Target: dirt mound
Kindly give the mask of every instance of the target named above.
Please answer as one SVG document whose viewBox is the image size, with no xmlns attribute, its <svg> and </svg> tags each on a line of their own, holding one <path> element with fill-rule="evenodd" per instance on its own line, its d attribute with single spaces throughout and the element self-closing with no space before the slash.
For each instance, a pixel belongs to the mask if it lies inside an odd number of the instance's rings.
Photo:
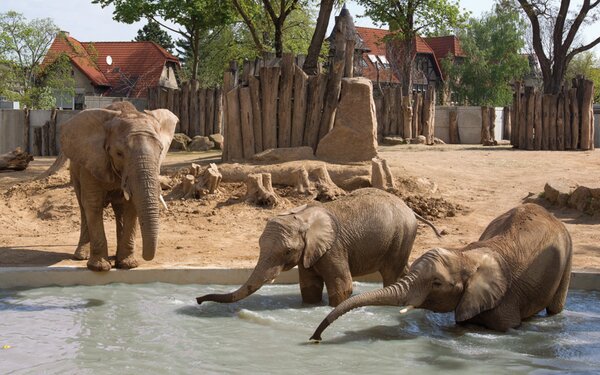
<svg viewBox="0 0 600 375">
<path fill-rule="evenodd" d="M 453 217 L 466 208 L 458 204 L 452 203 L 441 196 L 437 186 L 438 185 L 426 178 L 421 178 L 401 177 L 396 179 L 396 189 L 393 189 L 391 192 L 404 200 L 407 205 L 416 213 L 429 220 L 433 220 L 448 217 Z"/>
</svg>

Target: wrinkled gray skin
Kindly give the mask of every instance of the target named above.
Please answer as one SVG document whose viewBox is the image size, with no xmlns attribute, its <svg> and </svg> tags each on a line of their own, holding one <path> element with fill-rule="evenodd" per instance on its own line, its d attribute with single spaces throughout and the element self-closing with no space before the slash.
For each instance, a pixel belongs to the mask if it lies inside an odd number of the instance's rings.
<svg viewBox="0 0 600 375">
<path fill-rule="evenodd" d="M 512 209 L 491 222 L 478 241 L 458 250 L 433 249 L 424 254 L 411 265 L 409 273 L 398 282 L 388 287 L 358 295 L 347 300 L 338 306 L 324 319 L 310 339 L 321 340 L 321 333 L 336 319 L 350 310 L 363 306 L 374 305 L 409 306 L 426 309 L 436 312 L 455 312 L 455 321 L 478 324 L 494 330 L 503 331 L 520 326 L 522 320 L 528 318 L 545 309 L 549 315 L 561 312 L 565 302 L 570 279 L 572 255 L 571 238 L 564 225 L 542 207 L 534 204 L 525 204 Z"/>
<path fill-rule="evenodd" d="M 414 212 L 398 197 L 378 189 L 367 188 L 356 190 L 352 194 L 324 204 L 317 203 L 299 207 L 269 220 L 260 238 L 260 256 L 254 271 L 245 284 L 232 293 L 207 295 L 197 298 L 197 302 L 212 301 L 226 303 L 239 301 L 257 291 L 262 285 L 275 279 L 280 273 L 298 265 L 300 286 L 303 302 L 312 304 L 321 302 L 324 284 L 327 289 L 329 304 L 334 307 L 352 294 L 352 277 L 380 271 L 384 285 L 390 285 L 398 280 L 405 271 L 408 258 L 416 236 L 417 222 Z"/>
<path fill-rule="evenodd" d="M 160 187 L 158 179 L 161 163 L 165 156 L 174 133 L 177 117 L 167 110 L 161 109 L 140 113 L 128 102 L 114 104 L 104 109 L 84 110 L 61 126 L 61 150 L 71 161 L 70 172 L 80 209 L 81 216 L 80 239 L 74 255 L 76 259 L 88 259 L 87 268 L 96 271 L 108 271 L 111 267 L 108 257 L 108 251 L 103 222 L 103 209 L 110 203 L 115 214 L 117 239 L 116 267 L 127 269 L 137 267 L 138 263 L 134 256 L 135 235 L 138 217 L 140 222 L 143 242 L 143 259 L 152 260 L 157 247 Z"/>
</svg>

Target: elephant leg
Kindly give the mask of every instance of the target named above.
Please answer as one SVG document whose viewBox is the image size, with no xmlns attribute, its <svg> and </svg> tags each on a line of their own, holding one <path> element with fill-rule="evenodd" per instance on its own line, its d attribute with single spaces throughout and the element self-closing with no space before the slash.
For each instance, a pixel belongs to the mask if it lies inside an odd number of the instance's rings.
<svg viewBox="0 0 600 375">
<path fill-rule="evenodd" d="M 71 177 L 79 206 L 80 210 L 80 235 L 77 247 L 74 253 L 74 258 L 78 260 L 86 260 L 89 258 L 90 246 L 90 242 L 86 218 L 81 198 L 81 188 L 78 177 L 73 174 L 78 173 L 78 169 L 75 167 L 71 167 Z"/>
<path fill-rule="evenodd" d="M 385 264 L 379 271 L 383 281 L 383 286 L 386 287 L 393 284 L 399 280 L 407 274 L 409 269 L 406 265 L 403 267 L 399 267 L 395 264 Z"/>
<path fill-rule="evenodd" d="M 118 253 L 119 245 L 120 245 L 123 232 L 123 204 L 120 202 L 116 202 L 112 201 L 111 204 L 115 217 L 116 232 L 117 238 L 117 255 Z"/>
<path fill-rule="evenodd" d="M 324 284 L 323 279 L 313 270 L 304 268 L 301 263 L 298 267 L 299 277 L 299 282 L 301 291 L 302 299 L 304 303 L 312 304 L 316 304 L 322 302 L 322 297 Z"/>
<path fill-rule="evenodd" d="M 138 267 L 139 263 L 134 256 L 135 242 L 135 238 L 137 226 L 137 214 L 133 203 L 126 201 L 122 206 L 123 211 L 122 220 L 122 231 L 121 235 L 118 239 L 117 254 L 116 267 L 122 269 L 130 269 Z"/>
<path fill-rule="evenodd" d="M 481 313 L 467 322 L 482 325 L 490 329 L 498 331 L 505 332 L 512 328 L 515 328 L 521 325 L 520 309 L 517 303 L 513 301 L 506 301 L 495 308 Z"/>
<path fill-rule="evenodd" d="M 108 259 L 108 251 L 103 222 L 103 211 L 106 198 L 106 193 L 102 188 L 96 179 L 91 176 L 88 172 L 82 170 L 81 192 L 83 208 L 85 214 L 90 242 L 90 256 L 87 263 L 88 269 L 95 271 L 110 271 L 111 265 Z"/>
<path fill-rule="evenodd" d="M 352 295 L 352 276 L 348 267 L 346 266 L 336 265 L 330 268 L 326 268 L 329 272 L 324 273 L 320 272 L 325 276 L 323 276 L 327 290 L 329 303 L 330 306 L 334 307 L 348 298 Z"/>
<path fill-rule="evenodd" d="M 563 310 L 565 303 L 569 285 L 571 276 L 571 265 L 572 261 L 569 257 L 567 264 L 565 268 L 559 285 L 557 290 L 550 303 L 546 308 L 547 315 L 553 315 L 559 313 Z"/>
</svg>

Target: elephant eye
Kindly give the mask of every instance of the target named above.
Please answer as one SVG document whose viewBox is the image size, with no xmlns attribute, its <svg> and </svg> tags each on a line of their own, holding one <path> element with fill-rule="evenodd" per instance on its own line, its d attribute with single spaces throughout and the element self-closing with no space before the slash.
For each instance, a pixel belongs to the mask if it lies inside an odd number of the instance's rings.
<svg viewBox="0 0 600 375">
<path fill-rule="evenodd" d="M 118 151 L 116 152 L 117 156 L 122 157 L 123 157 L 123 153 L 120 151 Z"/>
<path fill-rule="evenodd" d="M 438 288 L 442 286 L 442 282 L 440 280 L 436 279 L 434 279 L 432 283 L 433 287 L 434 287 Z"/>
</svg>

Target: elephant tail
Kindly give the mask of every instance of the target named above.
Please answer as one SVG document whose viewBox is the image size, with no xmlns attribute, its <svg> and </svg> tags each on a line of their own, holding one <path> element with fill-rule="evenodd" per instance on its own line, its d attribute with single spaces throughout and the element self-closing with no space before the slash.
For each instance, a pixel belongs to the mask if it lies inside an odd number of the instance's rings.
<svg viewBox="0 0 600 375">
<path fill-rule="evenodd" d="M 441 234 L 436 227 L 432 223 L 413 211 L 414 214 L 417 219 L 432 228 L 432 229 L 438 238 L 441 238 L 442 236 Z"/>
</svg>

